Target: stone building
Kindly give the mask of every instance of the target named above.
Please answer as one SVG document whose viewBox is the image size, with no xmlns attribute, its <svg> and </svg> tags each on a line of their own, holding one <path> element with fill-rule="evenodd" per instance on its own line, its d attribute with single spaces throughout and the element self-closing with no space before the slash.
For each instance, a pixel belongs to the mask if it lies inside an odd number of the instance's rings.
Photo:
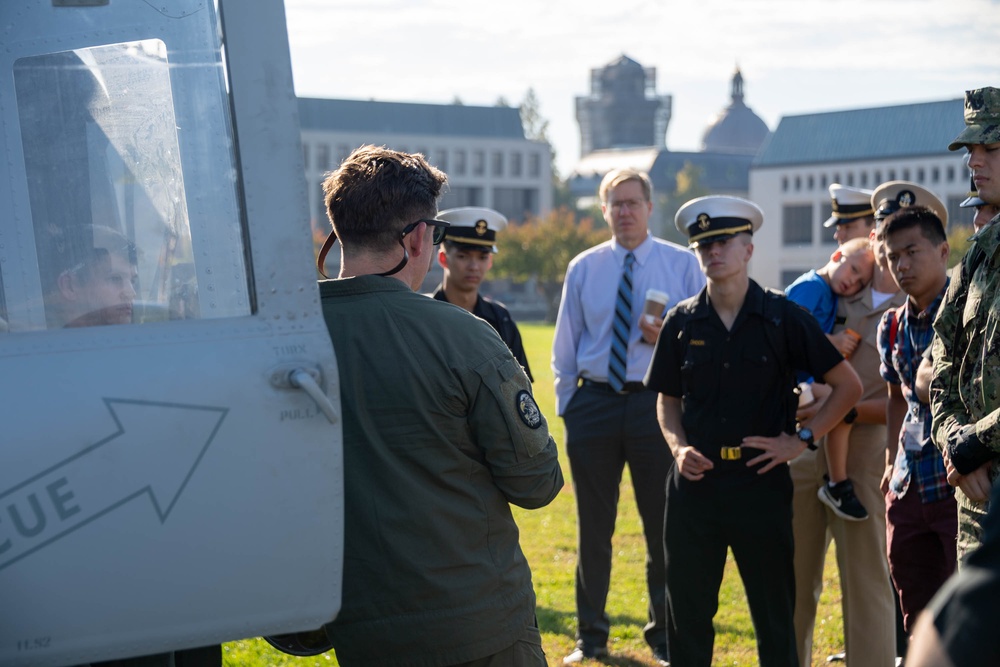
<svg viewBox="0 0 1000 667">
<path fill-rule="evenodd" d="M 627 56 L 623 55 L 604 67 L 591 70 L 591 94 L 576 98 L 576 116 L 580 129 L 582 156 L 598 150 L 637 147 L 665 148 L 666 133 L 671 114 L 671 95 L 656 95 L 656 68 L 645 68 Z"/>
<path fill-rule="evenodd" d="M 739 154 L 752 156 L 756 154 L 769 135 L 769 130 L 765 122 L 744 103 L 743 78 L 738 68 L 732 78 L 731 104 L 719 113 L 717 117 L 707 128 L 702 138 L 702 152 L 722 155 Z"/>
<path fill-rule="evenodd" d="M 313 228 L 321 235 L 330 231 L 322 193 L 322 183 L 326 174 L 334 169 L 357 147 L 365 144 L 384 145 L 394 150 L 423 153 L 430 163 L 447 173 L 450 185 L 440 204 L 441 209 L 463 206 L 485 206 L 497 209 L 513 221 L 524 220 L 527 215 L 546 216 L 552 207 L 552 151 L 548 143 L 526 139 L 518 108 L 497 106 L 491 107 L 307 98 L 299 98 L 298 102 L 305 169 Z M 442 270 L 435 260 L 424 284 L 425 291 L 431 289 L 442 279 Z M 326 266 L 329 275 L 335 275 L 339 268 L 339 250 L 335 248 L 328 256 Z"/>
<path fill-rule="evenodd" d="M 730 105 L 721 111 L 705 131 L 700 151 L 670 151 L 666 146 L 666 133 L 671 111 L 671 95 L 656 95 L 655 68 L 645 68 L 624 55 L 602 68 L 592 70 L 590 94 L 576 99 L 581 135 L 581 158 L 568 179 L 569 188 L 581 209 L 595 204 L 598 187 L 603 176 L 614 168 L 631 167 L 648 173 L 657 194 L 661 197 L 675 190 L 677 174 L 690 164 L 699 171 L 699 186 L 713 193 L 747 196 L 749 189 L 748 173 L 755 154 L 768 136 L 768 126 L 744 103 L 744 80 L 738 69 L 733 76 Z M 679 240 L 663 206 L 655 206 L 649 225 L 654 235 Z"/>
<path fill-rule="evenodd" d="M 323 224 L 325 213 L 321 193 L 321 184 L 325 174 L 334 169 L 354 149 L 363 144 L 385 145 L 391 149 L 424 154 L 428 161 L 449 174 L 449 189 L 441 204 L 442 209 L 460 206 L 485 206 L 497 209 L 513 220 L 523 220 L 526 214 L 546 215 L 552 206 L 552 151 L 548 143 L 526 139 L 517 107 L 492 107 L 307 98 L 299 98 L 299 112 L 307 182 L 314 219 Z"/>
</svg>

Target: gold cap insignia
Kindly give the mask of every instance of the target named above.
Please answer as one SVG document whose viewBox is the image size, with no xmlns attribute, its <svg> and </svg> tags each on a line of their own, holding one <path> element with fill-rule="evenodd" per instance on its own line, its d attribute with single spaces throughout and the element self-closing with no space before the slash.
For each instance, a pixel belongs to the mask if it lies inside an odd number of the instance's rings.
<svg viewBox="0 0 1000 667">
<path fill-rule="evenodd" d="M 485 220 L 479 219 L 475 224 L 475 230 L 476 234 L 480 236 L 484 236 L 488 230 L 488 226 Z"/>
<path fill-rule="evenodd" d="M 711 223 L 711 219 L 706 212 L 698 215 L 696 219 L 699 227 L 702 231 L 706 230 L 710 227 Z"/>
<path fill-rule="evenodd" d="M 908 190 L 903 190 L 897 197 L 897 202 L 901 207 L 905 207 L 912 206 L 915 202 L 915 197 L 914 193 Z"/>
</svg>

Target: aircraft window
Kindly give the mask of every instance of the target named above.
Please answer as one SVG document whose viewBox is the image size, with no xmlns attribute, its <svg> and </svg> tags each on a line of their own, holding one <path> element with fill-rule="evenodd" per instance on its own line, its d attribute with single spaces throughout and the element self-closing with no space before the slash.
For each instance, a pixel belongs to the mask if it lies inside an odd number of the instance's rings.
<svg viewBox="0 0 1000 667">
<path fill-rule="evenodd" d="M 36 293 L 27 290 L 22 298 L 42 304 L 42 308 L 7 309 L 12 313 L 26 313 L 22 321 L 10 321 L 10 331 L 247 315 L 251 312 L 245 245 L 241 221 L 232 134 L 220 49 L 197 62 L 171 62 L 169 46 L 158 38 L 26 57 L 15 61 L 13 71 L 38 272 Z"/>
</svg>

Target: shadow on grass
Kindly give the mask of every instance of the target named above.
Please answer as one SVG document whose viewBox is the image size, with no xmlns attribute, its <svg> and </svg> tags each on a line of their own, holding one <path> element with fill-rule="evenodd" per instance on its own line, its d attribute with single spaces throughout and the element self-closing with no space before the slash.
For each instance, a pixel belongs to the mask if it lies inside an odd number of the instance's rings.
<svg viewBox="0 0 1000 667">
<path fill-rule="evenodd" d="M 536 609 L 536 614 L 540 631 L 545 634 L 554 634 L 565 637 L 567 643 L 571 648 L 576 642 L 577 618 L 575 612 L 552 609 L 539 605 Z M 614 646 L 609 645 L 612 655 L 597 659 L 586 660 L 583 664 L 595 665 L 601 664 L 619 667 L 646 667 L 651 664 L 651 656 L 640 658 L 630 655 L 615 654 Z M 639 642 L 645 647 L 645 643 L 641 638 L 641 629 L 645 624 L 647 620 L 625 615 L 611 616 L 612 635 L 616 628 L 638 628 Z M 559 658 L 552 664 L 562 664 Z"/>
<path fill-rule="evenodd" d="M 642 660 L 635 658 L 623 656 L 616 656 L 612 655 L 594 661 L 602 664 L 620 667 L 646 667 L 650 664 L 650 660 Z"/>
<path fill-rule="evenodd" d="M 542 606 L 536 606 L 536 615 L 540 630 L 544 632 L 563 635 L 575 641 L 576 637 L 577 624 L 576 613 L 571 611 L 557 610 Z M 628 627 L 644 627 L 647 620 L 625 615 L 615 615 L 610 618 L 612 629 Z"/>
<path fill-rule="evenodd" d="M 536 613 L 539 629 L 542 632 L 562 635 L 568 638 L 575 640 L 576 628 L 576 614 L 572 612 L 556 610 L 540 606 L 536 606 Z"/>
</svg>

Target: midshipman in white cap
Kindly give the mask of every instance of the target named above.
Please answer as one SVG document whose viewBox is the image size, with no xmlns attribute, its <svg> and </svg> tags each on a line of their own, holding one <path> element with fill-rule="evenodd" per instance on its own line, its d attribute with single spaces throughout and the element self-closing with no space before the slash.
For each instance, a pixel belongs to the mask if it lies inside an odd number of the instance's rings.
<svg viewBox="0 0 1000 667">
<path fill-rule="evenodd" d="M 889 216 L 903 208 L 916 205 L 929 207 L 938 217 L 947 229 L 948 217 L 947 209 L 942 200 L 929 190 L 913 182 L 896 180 L 884 183 L 878 186 L 871 196 L 871 205 L 875 212 L 875 220 L 880 223 Z"/>
<path fill-rule="evenodd" d="M 824 227 L 835 227 L 834 238 L 840 245 L 854 238 L 862 238 L 869 235 L 874 226 L 873 210 L 871 202 L 872 191 L 834 183 L 829 186 L 832 210 L 831 217 L 824 222 Z"/>
<path fill-rule="evenodd" d="M 675 224 L 678 230 L 688 236 L 690 248 L 698 248 L 700 244 L 707 244 L 726 240 L 740 233 L 752 234 L 763 224 L 763 214 L 760 208 L 751 201 L 731 196 L 706 196 L 689 201 L 680 208 L 675 216 Z"/>
<path fill-rule="evenodd" d="M 480 207 L 461 207 L 442 211 L 438 215 L 438 219 L 451 223 L 446 231 L 443 242 L 438 252 L 439 262 L 444 270 L 444 280 L 432 294 L 433 298 L 460 306 L 486 321 L 495 329 L 524 369 L 529 379 L 533 380 L 518 328 L 504 304 L 479 294 L 481 284 L 492 265 L 492 255 L 498 251 L 495 245 L 497 232 L 502 231 L 508 224 L 507 218 L 496 210 Z"/>
<path fill-rule="evenodd" d="M 666 577 L 673 623 L 668 624 L 671 662 L 678 665 L 710 664 L 714 636 L 713 619 L 727 552 L 731 548 L 746 590 L 758 642 L 759 665 L 798 665 L 793 618 L 795 602 L 792 521 L 792 483 L 787 462 L 809 448 L 816 449 L 815 440 L 840 422 L 861 395 L 861 385 L 853 369 L 828 340 L 814 317 L 778 293 L 763 289 L 747 275 L 753 251 L 752 235 L 763 223 L 762 211 L 754 202 L 730 196 L 707 196 L 688 202 L 677 213 L 674 224 L 687 235 L 708 283 L 700 293 L 679 303 L 666 315 L 644 383 L 658 394 L 657 413 L 661 429 L 676 462 L 667 478 L 665 529 Z M 795 369 L 821 379 L 833 389 L 815 415 L 796 426 Z"/>
</svg>

